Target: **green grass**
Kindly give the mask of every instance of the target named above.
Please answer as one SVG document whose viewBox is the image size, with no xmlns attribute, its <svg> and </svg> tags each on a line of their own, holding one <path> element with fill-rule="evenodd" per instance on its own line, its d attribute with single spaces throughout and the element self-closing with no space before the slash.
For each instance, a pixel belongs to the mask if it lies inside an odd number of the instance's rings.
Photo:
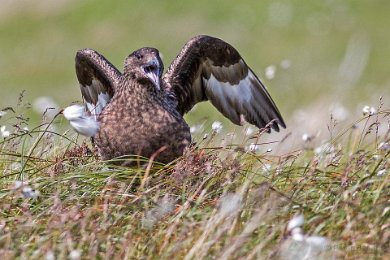
<svg viewBox="0 0 390 260">
<path fill-rule="evenodd" d="M 266 143 L 257 151 L 247 150 L 250 143 L 263 143 L 263 134 L 255 133 L 248 136 L 238 135 L 229 139 L 227 133 L 210 132 L 207 138 L 197 137 L 197 146 L 185 153 L 183 157 L 169 165 L 152 164 L 146 159 L 138 158 L 140 167 L 128 168 L 109 166 L 95 157 L 86 143 L 81 143 L 73 133 L 56 134 L 52 127 L 62 120 L 61 116 L 27 132 L 12 128 L 12 134 L 0 142 L 0 168 L 3 172 L 0 181 L 0 254 L 2 259 L 25 258 L 117 258 L 165 259 L 236 258 L 258 259 L 281 257 L 282 259 L 313 258 L 378 258 L 389 254 L 390 196 L 390 147 L 389 110 L 380 110 L 377 114 L 359 119 L 354 125 L 336 133 L 318 149 L 309 147 L 312 141 L 303 141 L 306 148 L 282 153 L 274 152 L 287 144 L 287 139 L 278 141 L 273 151 L 265 151 Z M 314 235 L 327 238 L 327 244 L 295 241 L 286 224 L 297 214 L 304 214 L 305 221 L 302 228 L 308 242 Z M 16 108 L 15 114 L 10 111 L 2 119 L 13 125 L 23 125 L 23 108 Z"/>
<path fill-rule="evenodd" d="M 74 69 L 74 57 L 77 50 L 86 47 L 96 49 L 121 69 L 125 57 L 134 50 L 146 46 L 157 47 L 164 56 L 166 68 L 187 40 L 198 34 L 207 34 L 222 38 L 237 48 L 250 66 L 264 81 L 283 114 L 290 117 L 296 109 L 309 107 L 325 100 L 341 103 L 351 111 L 359 109 L 360 103 L 372 103 L 382 95 L 388 96 L 388 62 L 390 58 L 389 36 L 386 25 L 390 23 L 389 17 L 390 7 L 385 0 L 361 1 L 325 1 L 321 2 L 301 1 L 248 1 L 241 3 L 234 1 L 197 1 L 193 3 L 152 1 L 98 1 L 57 1 L 55 5 L 48 0 L 33 4 L 28 1 L 10 1 L 2 6 L 0 22 L 0 107 L 14 105 L 14 101 L 22 90 L 26 90 L 26 96 L 32 104 L 38 96 L 51 96 L 60 107 L 66 107 L 71 101 L 81 100 Z M 363 36 L 356 42 L 367 40 L 367 45 L 359 46 L 369 53 L 358 81 L 348 86 L 338 71 L 347 51 L 349 42 L 357 35 Z M 197 123 L 204 115 L 211 108 L 205 104 L 205 109 L 192 113 L 188 120 Z M 264 69 L 272 64 L 277 66 L 275 78 L 271 80 L 265 78 Z M 285 71 L 279 65 L 282 60 L 289 60 L 292 66 Z M 358 63 L 360 48 L 358 54 L 352 57 L 351 64 Z M 31 113 L 33 120 L 39 120 L 39 114 Z M 212 113 L 212 118 L 219 117 L 219 113 Z"/>
<path fill-rule="evenodd" d="M 197 1 L 193 3 L 178 1 L 2 1 L 0 11 L 0 111 L 13 107 L 0 120 L 0 126 L 12 135 L 0 139 L 0 259 L 21 258 L 25 259 L 132 258 L 151 259 L 168 258 L 293 259 L 305 258 L 388 258 L 390 254 L 389 119 L 389 85 L 390 35 L 388 31 L 390 5 L 384 0 L 360 1 L 245 1 Z M 200 105 L 185 117 L 191 126 L 204 125 L 195 137 L 198 146 L 171 165 L 148 165 L 147 159 L 139 159 L 140 167 L 130 168 L 109 167 L 91 153 L 92 147 L 71 131 L 61 115 L 54 119 L 31 108 L 37 97 L 50 96 L 61 108 L 81 99 L 74 70 L 74 56 L 77 50 L 86 47 L 98 50 L 120 69 L 127 54 L 138 48 L 146 46 L 156 47 L 162 52 L 166 68 L 187 40 L 197 34 L 207 34 L 222 38 L 236 47 L 250 66 L 264 81 L 287 123 L 288 128 L 279 134 L 245 135 L 245 127 L 233 126 L 206 102 Z M 300 213 L 305 219 L 302 229 L 306 243 L 293 240 L 296 230 L 287 230 L 288 222 Z M 361 118 L 362 106 L 377 104 L 379 98 L 378 114 Z M 209 132 L 212 120 L 221 120 L 224 126 L 222 133 Z M 268 65 L 276 65 L 275 79 L 267 79 L 264 72 Z M 309 243 L 310 239 L 320 241 L 315 236 L 325 237 L 329 243 Z M 260 150 L 253 152 L 247 150 L 254 143 L 260 143 Z M 292 65 L 284 70 L 280 64 L 285 59 Z M 301 140 L 303 135 L 311 137 L 306 141 Z M 24 98 L 18 98 L 24 89 Z"/>
</svg>

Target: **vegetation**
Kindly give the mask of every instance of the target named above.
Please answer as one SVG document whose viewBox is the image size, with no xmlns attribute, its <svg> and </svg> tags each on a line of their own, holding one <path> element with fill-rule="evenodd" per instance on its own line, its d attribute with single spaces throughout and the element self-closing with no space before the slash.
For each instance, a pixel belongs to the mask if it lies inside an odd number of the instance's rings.
<svg viewBox="0 0 390 260">
<path fill-rule="evenodd" d="M 126 56 L 136 49 L 146 46 L 156 47 L 161 51 L 166 68 L 187 40 L 198 34 L 206 34 L 222 38 L 236 47 L 253 70 L 261 77 L 291 128 L 294 111 L 301 109 L 309 111 L 318 107 L 327 112 L 337 102 L 348 109 L 353 119 L 362 106 L 375 104 L 380 96 L 390 96 L 388 64 L 390 50 L 388 29 L 390 6 L 385 0 L 357 1 L 352 0 L 340 1 L 299 1 L 269 0 L 261 1 L 253 0 L 242 2 L 228 0 L 223 2 L 200 0 L 193 3 L 178 1 L 106 1 L 102 0 L 86 1 L 59 0 L 55 1 L 37 0 L 2 1 L 0 13 L 0 89 L 0 107 L 14 106 L 14 101 L 22 90 L 35 109 L 36 99 L 42 96 L 50 97 L 60 109 L 67 106 L 72 102 L 81 100 L 74 68 L 74 58 L 77 50 L 86 47 L 96 49 L 120 69 Z M 227 122 L 205 102 L 187 118 L 193 125 L 206 118 Z M 277 69 L 273 79 L 266 77 L 265 69 L 272 65 Z M 38 110 L 28 116 L 37 123 L 42 112 Z"/>
<path fill-rule="evenodd" d="M 242 2 L 228 0 L 223 2 L 200 0 L 193 3 L 181 1 L 70 1 L 21 0 L 1 2 L 0 15 L 0 243 L 0 259 L 27 259 L 131 258 L 152 259 L 183 258 L 259 259 L 275 258 L 288 259 L 375 258 L 390 258 L 390 166 L 389 101 L 390 94 L 388 66 L 390 49 L 388 29 L 390 6 L 385 0 L 359 1 L 314 1 L 254 0 Z M 286 121 L 288 128 L 280 133 L 264 134 L 250 127 L 233 126 L 206 103 L 199 105 L 185 117 L 191 127 L 196 144 L 181 158 L 169 165 L 152 164 L 145 158 L 135 158 L 139 167 L 123 168 L 98 160 L 89 141 L 74 134 L 58 112 L 72 102 L 81 99 L 74 71 L 74 55 L 77 50 L 86 47 L 98 50 L 119 68 L 128 54 L 138 48 L 146 46 L 156 47 L 161 51 L 166 68 L 187 40 L 197 34 L 207 34 L 222 38 L 237 48 L 246 61 L 265 83 Z"/>
<path fill-rule="evenodd" d="M 81 143 L 73 133 L 59 134 L 54 128 L 62 116 L 58 115 L 51 121 L 31 130 L 24 129 L 25 121 L 21 110 L 8 108 L 2 119 L 14 126 L 9 134 L 3 128 L 0 154 L 2 174 L 0 184 L 1 211 L 0 222 L 0 254 L 2 259 L 23 258 L 69 259 L 90 258 L 139 258 L 143 259 L 168 258 L 198 259 L 203 258 L 271 258 L 294 259 L 361 257 L 378 258 L 389 253 L 390 198 L 390 110 L 380 110 L 364 117 L 317 148 L 310 148 L 311 138 L 305 138 L 306 148 L 277 155 L 270 151 L 263 151 L 263 132 L 244 135 L 222 134 L 219 127 L 205 135 L 201 133 L 197 138 L 198 143 L 186 152 L 184 156 L 170 165 L 162 165 L 140 158 L 133 158 L 140 163 L 138 167 L 123 168 L 99 161 L 85 142 Z M 283 145 L 289 137 L 278 141 L 276 147 Z"/>
</svg>

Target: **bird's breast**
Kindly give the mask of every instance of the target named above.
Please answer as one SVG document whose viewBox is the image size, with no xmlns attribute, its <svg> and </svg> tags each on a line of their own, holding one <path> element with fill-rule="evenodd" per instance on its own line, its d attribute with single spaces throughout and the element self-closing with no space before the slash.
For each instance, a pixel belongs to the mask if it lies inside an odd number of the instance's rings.
<svg viewBox="0 0 390 260">
<path fill-rule="evenodd" d="M 95 138 L 96 144 L 100 153 L 104 159 L 109 159 L 120 156 L 134 154 L 149 157 L 160 148 L 165 147 L 165 157 L 161 157 L 159 161 L 167 162 L 172 160 L 181 155 L 185 147 L 189 144 L 191 140 L 189 128 L 183 118 L 177 113 L 172 113 L 169 108 L 164 107 L 164 103 L 149 100 L 134 98 L 130 99 L 113 99 L 105 108 L 99 118 L 100 124 L 100 128 Z"/>
</svg>

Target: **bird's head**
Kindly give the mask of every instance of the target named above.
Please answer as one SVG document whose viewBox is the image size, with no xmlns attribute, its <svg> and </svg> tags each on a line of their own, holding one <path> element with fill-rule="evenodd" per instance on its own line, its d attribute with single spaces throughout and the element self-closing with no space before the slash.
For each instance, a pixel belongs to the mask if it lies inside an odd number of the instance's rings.
<svg viewBox="0 0 390 260">
<path fill-rule="evenodd" d="M 156 86 L 157 90 L 160 90 L 160 79 L 163 72 L 163 64 L 159 54 L 159 51 L 154 48 L 146 47 L 135 51 L 131 54 L 125 59 L 124 69 L 124 73 L 134 73 L 138 79 L 148 79 Z"/>
</svg>

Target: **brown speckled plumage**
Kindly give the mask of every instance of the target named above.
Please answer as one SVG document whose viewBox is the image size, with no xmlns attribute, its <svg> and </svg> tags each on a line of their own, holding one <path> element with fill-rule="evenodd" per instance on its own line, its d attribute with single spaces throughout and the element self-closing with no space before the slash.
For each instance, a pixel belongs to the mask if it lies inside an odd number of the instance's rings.
<svg viewBox="0 0 390 260">
<path fill-rule="evenodd" d="M 208 36 L 197 36 L 189 41 L 169 67 L 167 73 L 162 77 L 163 65 L 157 50 L 153 48 L 143 48 L 132 53 L 126 58 L 123 75 L 101 55 L 94 51 L 89 49 L 80 50 L 76 56 L 76 72 L 88 113 L 94 116 L 99 123 L 99 129 L 93 138 L 99 153 L 104 160 L 129 155 L 140 155 L 146 157 L 156 156 L 155 160 L 166 163 L 175 159 L 180 156 L 191 141 L 190 130 L 182 116 L 187 112 L 197 103 L 208 99 L 227 117 L 234 123 L 243 124 L 242 119 L 261 128 L 270 123 L 270 127 L 278 132 L 280 126 L 285 127 L 282 117 L 268 93 L 261 82 L 245 63 L 237 51 L 231 46 L 222 40 Z"/>
<path fill-rule="evenodd" d="M 135 154 L 150 157 L 162 147 L 167 147 L 158 155 L 158 161 L 165 162 L 169 162 L 178 157 L 182 154 L 185 147 L 190 143 L 191 139 L 188 125 L 176 110 L 169 103 L 162 91 L 156 91 L 151 83 L 140 84 L 128 77 L 124 76 L 120 82 L 121 87 L 112 98 L 110 102 L 99 116 L 100 128 L 95 138 L 95 142 L 103 159 L 109 159 L 129 154 Z"/>
</svg>

